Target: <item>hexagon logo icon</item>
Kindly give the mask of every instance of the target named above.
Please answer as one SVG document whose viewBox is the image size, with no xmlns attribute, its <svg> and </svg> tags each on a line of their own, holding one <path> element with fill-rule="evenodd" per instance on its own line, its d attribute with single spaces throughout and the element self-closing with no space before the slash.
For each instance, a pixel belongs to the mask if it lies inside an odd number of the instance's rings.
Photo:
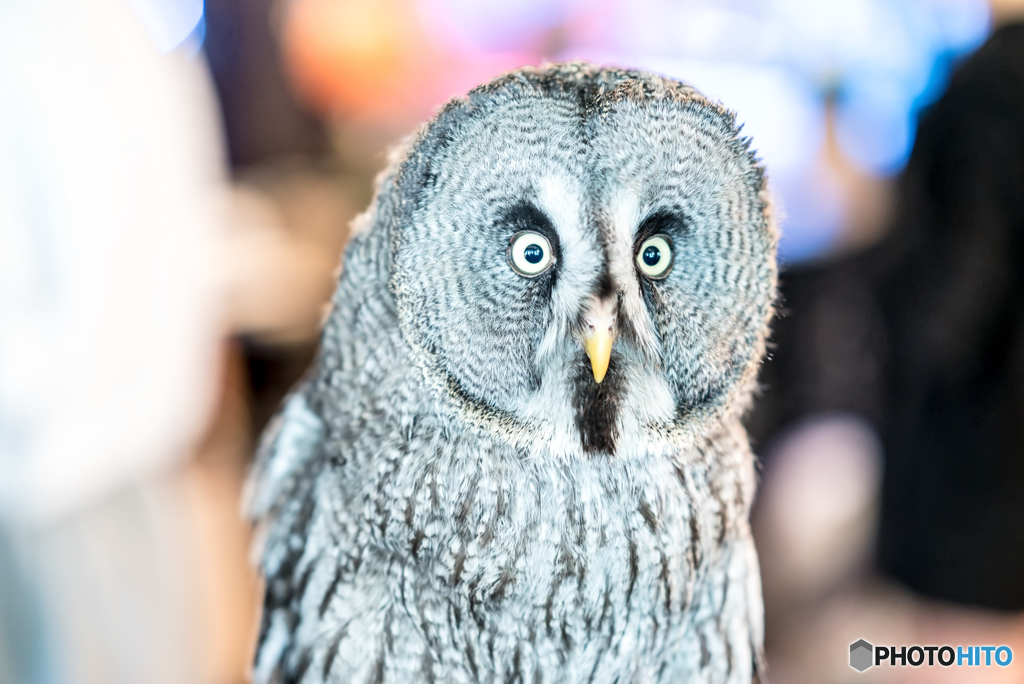
<svg viewBox="0 0 1024 684">
<path fill-rule="evenodd" d="M 849 662 L 850 666 L 859 672 L 863 672 L 873 666 L 873 646 L 863 638 L 850 645 L 850 656 Z"/>
</svg>

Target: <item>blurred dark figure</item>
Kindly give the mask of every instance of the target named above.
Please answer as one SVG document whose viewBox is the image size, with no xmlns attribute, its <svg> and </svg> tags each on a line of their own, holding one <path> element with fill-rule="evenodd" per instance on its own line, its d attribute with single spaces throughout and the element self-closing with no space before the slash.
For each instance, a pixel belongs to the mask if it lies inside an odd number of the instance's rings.
<svg viewBox="0 0 1024 684">
<path fill-rule="evenodd" d="M 767 390 L 750 422 L 753 434 L 765 442 L 780 428 L 805 415 L 823 411 L 851 411 L 877 427 L 884 447 L 884 474 L 877 560 L 882 572 L 926 597 L 1006 611 L 1024 609 L 1024 23 L 1003 26 L 955 72 L 946 94 L 922 117 L 913 152 L 899 185 L 894 220 L 886 238 L 865 253 L 783 273 L 784 314 L 777 324 L 775 355 L 761 376 Z"/>
<path fill-rule="evenodd" d="M 299 219 L 289 222 L 286 216 L 275 216 L 286 234 L 302 238 L 309 232 L 307 215 L 313 214 L 316 221 L 323 212 L 322 206 L 310 206 L 287 196 L 292 186 L 301 189 L 338 175 L 328 128 L 322 119 L 301 105 L 293 93 L 281 59 L 277 21 L 282 10 L 274 0 L 205 0 L 206 32 L 204 46 L 221 109 L 230 164 L 234 177 L 269 201 L 278 215 L 296 214 Z M 238 337 L 247 372 L 252 438 L 257 436 L 277 408 L 279 402 L 309 364 L 316 349 L 315 329 L 304 335 L 291 333 L 286 341 L 268 338 L 266 331 L 241 330 Z M 302 292 L 302 285 L 289 280 L 282 287 Z M 347 221 L 338 220 L 336 232 L 345 234 Z M 322 250 L 328 254 L 333 246 L 340 254 L 340 246 L 329 244 Z M 284 257 L 273 252 L 274 266 Z M 333 194 L 343 195 L 344 188 L 333 190 Z M 304 302 L 288 304 L 301 308 Z M 324 301 L 332 288 L 324 291 Z M 275 245 L 282 254 L 285 250 L 279 245 Z"/>
<path fill-rule="evenodd" d="M 955 75 L 948 92 L 921 121 L 919 135 L 902 183 L 894 231 L 878 252 L 877 293 L 889 336 L 888 409 L 882 436 L 886 454 L 879 553 L 882 569 L 924 595 L 999 609 L 1024 609 L 1024 125 L 1024 24 L 1000 29 Z"/>
<path fill-rule="evenodd" d="M 208 0 L 205 4 L 206 32 L 204 47 L 220 101 L 231 166 L 236 169 L 272 159 L 296 155 L 322 155 L 329 151 L 328 135 L 321 121 L 297 104 L 288 84 L 279 56 L 279 48 L 273 28 L 273 0 Z"/>
</svg>

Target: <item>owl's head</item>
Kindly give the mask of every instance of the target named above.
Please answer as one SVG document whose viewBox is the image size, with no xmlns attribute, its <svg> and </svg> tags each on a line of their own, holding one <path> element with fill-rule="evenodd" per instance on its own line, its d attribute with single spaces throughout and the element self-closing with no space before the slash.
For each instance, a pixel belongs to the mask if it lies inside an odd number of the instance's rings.
<svg viewBox="0 0 1024 684">
<path fill-rule="evenodd" d="M 513 72 L 449 104 L 411 140 L 379 201 L 388 202 L 390 289 L 395 298 L 403 336 L 427 376 L 465 410 L 546 436 L 554 449 L 570 452 L 619 452 L 645 433 L 737 409 L 749 394 L 764 347 L 775 294 L 777 236 L 770 215 L 764 175 L 729 112 L 683 84 L 651 75 L 574 63 Z"/>
</svg>

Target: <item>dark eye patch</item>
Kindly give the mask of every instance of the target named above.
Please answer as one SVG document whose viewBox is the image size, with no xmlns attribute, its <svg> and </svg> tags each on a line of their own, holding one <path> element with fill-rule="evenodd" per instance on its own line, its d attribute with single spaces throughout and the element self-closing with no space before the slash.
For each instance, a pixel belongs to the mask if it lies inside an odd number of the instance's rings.
<svg viewBox="0 0 1024 684">
<path fill-rule="evenodd" d="M 666 211 L 659 211 L 644 219 L 636 233 L 634 251 L 645 241 L 652 236 L 660 233 L 664 233 L 675 239 L 681 238 L 686 230 L 686 224 L 684 216 L 678 212 Z"/>
<path fill-rule="evenodd" d="M 514 204 L 501 213 L 497 223 L 501 231 L 506 237 L 506 241 L 500 245 L 503 254 L 507 243 L 507 239 L 519 232 L 526 231 L 534 231 L 546 237 L 550 245 L 556 265 L 551 271 L 552 275 L 558 272 L 557 264 L 561 263 L 562 256 L 557 233 L 551 220 L 546 214 L 530 202 L 524 200 Z"/>
<path fill-rule="evenodd" d="M 661 210 L 650 215 L 642 221 L 636 233 L 633 249 L 634 255 L 642 244 L 651 237 L 658 234 L 663 234 L 676 241 L 683 237 L 687 229 L 685 217 L 679 211 Z M 641 292 L 650 311 L 654 305 L 652 291 L 653 287 L 649 279 L 645 278 L 637 271 L 637 278 L 641 285 Z"/>
<path fill-rule="evenodd" d="M 554 245 L 557 241 L 557 236 L 552 222 L 544 212 L 528 201 L 521 201 L 511 206 L 502 213 L 499 222 L 507 231 L 509 236 L 522 231 L 535 231 L 544 235 Z"/>
</svg>

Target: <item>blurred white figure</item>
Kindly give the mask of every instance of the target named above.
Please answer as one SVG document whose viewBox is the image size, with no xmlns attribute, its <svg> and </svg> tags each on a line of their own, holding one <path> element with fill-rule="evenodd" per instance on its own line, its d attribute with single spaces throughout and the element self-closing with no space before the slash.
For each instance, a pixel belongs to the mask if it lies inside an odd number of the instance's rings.
<svg viewBox="0 0 1024 684">
<path fill-rule="evenodd" d="M 212 94 L 203 63 L 183 47 L 163 54 L 202 2 L 180 0 L 163 13 L 157 0 L 6 0 L 0 4 L 0 681 L 164 683 L 196 681 L 195 645 L 189 642 L 187 539 L 173 491 L 158 477 L 184 458 L 205 424 L 216 385 L 220 311 L 212 257 L 220 222 L 221 146 Z M 159 33 L 161 15 L 175 20 Z"/>
</svg>

